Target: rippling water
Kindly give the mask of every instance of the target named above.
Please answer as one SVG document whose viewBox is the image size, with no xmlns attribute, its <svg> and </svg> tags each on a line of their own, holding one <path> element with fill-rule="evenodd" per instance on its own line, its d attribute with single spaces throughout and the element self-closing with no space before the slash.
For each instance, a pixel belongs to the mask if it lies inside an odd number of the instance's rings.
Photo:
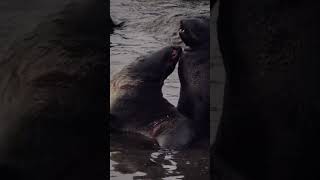
<svg viewBox="0 0 320 180">
<path fill-rule="evenodd" d="M 165 0 L 110 0 L 110 9 L 111 17 L 117 22 L 124 22 L 124 26 L 114 31 L 110 38 L 111 43 L 110 56 L 111 77 L 123 67 L 140 56 L 169 45 L 183 45 L 178 35 L 179 21 L 184 18 L 190 16 L 197 16 L 204 15 L 209 16 L 209 1 Z M 138 137 L 133 139 L 131 135 L 111 135 L 110 167 L 111 179 L 115 180 L 138 179 L 168 179 L 172 180 L 177 179 L 209 179 L 209 175 L 208 170 L 209 166 L 208 153 L 208 147 L 200 145 L 182 152 L 158 150 L 153 144 Z M 179 90 L 180 86 L 177 69 L 166 79 L 163 89 L 164 97 L 169 100 L 172 104 L 176 105 L 179 97 Z"/>
<path fill-rule="evenodd" d="M 122 135 L 116 134 L 118 135 L 111 135 L 110 140 L 111 144 L 110 151 L 110 179 L 114 180 L 148 179 L 153 180 L 161 179 L 166 180 L 177 180 L 188 179 L 205 180 L 209 179 L 209 159 L 208 146 L 203 143 L 194 144 L 192 148 L 182 151 L 173 151 L 158 149 L 150 142 L 145 140 L 144 138 L 133 135 L 128 136 L 124 134 Z"/>
</svg>

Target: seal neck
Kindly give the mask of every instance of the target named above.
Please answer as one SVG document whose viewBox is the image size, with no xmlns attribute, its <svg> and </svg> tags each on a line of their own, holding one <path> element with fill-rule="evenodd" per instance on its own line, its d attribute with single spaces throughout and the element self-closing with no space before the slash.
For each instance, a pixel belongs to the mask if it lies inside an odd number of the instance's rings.
<svg viewBox="0 0 320 180">
<path fill-rule="evenodd" d="M 209 43 L 203 43 L 205 44 L 191 46 L 187 46 L 187 48 L 185 48 L 185 51 L 190 51 L 202 49 L 208 49 L 209 47 Z"/>
</svg>

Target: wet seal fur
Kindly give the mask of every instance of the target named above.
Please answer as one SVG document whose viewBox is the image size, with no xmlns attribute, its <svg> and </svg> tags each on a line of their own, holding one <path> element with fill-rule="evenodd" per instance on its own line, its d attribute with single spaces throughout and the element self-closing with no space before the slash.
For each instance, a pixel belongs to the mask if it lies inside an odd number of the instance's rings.
<svg viewBox="0 0 320 180">
<path fill-rule="evenodd" d="M 105 152 L 104 147 L 107 139 L 105 122 L 107 118 L 105 104 L 107 87 L 106 76 L 108 69 L 106 58 L 106 43 L 104 38 L 107 31 L 105 19 L 105 1 L 99 0 L 71 0 L 62 7 L 57 8 L 56 13 L 49 15 L 45 18 L 32 23 L 36 25 L 27 32 L 21 26 L 21 33 L 27 33 L 11 44 L 9 49 L 0 60 L 0 158 L 0 173 L 1 179 L 20 180 L 51 180 L 66 179 L 70 180 L 105 179 Z M 31 11 L 38 12 L 37 8 L 43 7 L 42 3 L 34 9 L 22 8 L 23 15 Z"/>
<path fill-rule="evenodd" d="M 222 174 L 229 175 L 225 172 L 224 164 L 228 164 L 237 173 L 242 175 L 247 180 L 315 180 L 320 179 L 320 173 L 316 165 L 320 159 L 319 153 L 320 125 L 320 98 L 319 93 L 320 89 L 319 78 L 320 57 L 319 50 L 320 34 L 319 13 L 320 1 L 280 1 L 274 0 L 252 1 L 223 0 L 219 2 L 218 38 L 226 74 L 223 109 L 215 144 L 211 154 L 215 163 L 214 168 Z M 220 178 L 226 180 L 231 178 Z"/>
<path fill-rule="evenodd" d="M 209 83 L 210 67 L 209 62 L 210 54 L 209 47 L 210 31 L 209 18 L 205 17 L 194 17 L 181 20 L 180 25 L 179 34 L 183 42 L 188 46 L 185 50 L 179 62 L 178 71 L 180 81 L 181 85 L 179 102 L 177 107 L 180 112 L 192 120 L 192 124 L 198 136 L 202 136 L 204 135 L 209 137 L 209 127 L 210 129 L 209 114 L 210 105 L 209 98 Z"/>
<path fill-rule="evenodd" d="M 164 98 L 161 89 L 165 80 L 173 71 L 180 57 L 182 50 L 180 47 L 174 47 L 170 46 L 162 49 L 147 56 L 139 58 L 127 66 L 122 69 L 119 73 L 115 74 L 110 83 L 110 113 L 113 117 L 113 121 L 110 122 L 111 127 L 125 131 L 133 132 L 142 134 L 154 140 L 156 140 L 160 147 L 174 149 L 183 147 L 191 141 L 193 134 L 188 123 L 189 121 L 186 117 L 179 113 L 177 109 Z"/>
</svg>

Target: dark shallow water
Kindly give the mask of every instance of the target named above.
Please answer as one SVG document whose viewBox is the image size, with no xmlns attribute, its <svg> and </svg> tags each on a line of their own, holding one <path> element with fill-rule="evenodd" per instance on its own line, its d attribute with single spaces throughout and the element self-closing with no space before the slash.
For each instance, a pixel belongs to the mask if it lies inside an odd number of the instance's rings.
<svg viewBox="0 0 320 180">
<path fill-rule="evenodd" d="M 114 31 L 110 38 L 111 43 L 110 56 L 111 77 L 123 67 L 140 56 L 168 45 L 183 45 L 178 35 L 179 21 L 184 18 L 190 16 L 209 15 L 209 1 L 164 0 L 111 0 L 111 17 L 117 22 L 126 22 L 123 27 Z M 166 179 L 170 180 L 179 179 L 209 179 L 209 158 L 208 145 L 205 143 L 199 143 L 186 150 L 180 151 L 173 151 L 159 150 L 154 144 L 139 136 L 130 134 L 113 134 L 110 138 L 110 174 L 112 180 L 147 179 Z M 176 69 L 167 79 L 162 90 L 165 98 L 169 100 L 172 104 L 176 105 L 179 97 L 179 93 L 180 85 Z"/>
<path fill-rule="evenodd" d="M 148 179 L 157 180 L 157 179 L 172 180 L 192 179 L 204 180 L 209 179 L 209 160 L 208 145 L 203 142 L 200 142 L 187 149 L 179 151 L 158 149 L 155 145 L 141 137 L 130 134 L 118 134 L 114 135 L 111 135 L 110 160 L 110 175 L 112 180 Z"/>
</svg>

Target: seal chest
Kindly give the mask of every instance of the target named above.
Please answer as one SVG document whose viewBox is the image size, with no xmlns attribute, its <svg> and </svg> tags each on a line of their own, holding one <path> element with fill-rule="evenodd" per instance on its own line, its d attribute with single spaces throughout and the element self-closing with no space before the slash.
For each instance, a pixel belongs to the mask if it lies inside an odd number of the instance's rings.
<svg viewBox="0 0 320 180">
<path fill-rule="evenodd" d="M 209 45 L 210 33 L 209 18 L 203 17 L 195 17 L 181 20 L 180 25 L 179 33 L 181 40 L 189 47 L 184 52 L 179 62 L 178 73 L 181 84 L 180 95 L 177 108 L 181 113 L 191 119 L 191 123 L 197 133 L 198 136 L 209 136 L 209 129 L 210 125 L 209 112 L 210 107 L 209 98 L 209 83 L 210 67 L 209 60 L 210 56 Z"/>
</svg>

